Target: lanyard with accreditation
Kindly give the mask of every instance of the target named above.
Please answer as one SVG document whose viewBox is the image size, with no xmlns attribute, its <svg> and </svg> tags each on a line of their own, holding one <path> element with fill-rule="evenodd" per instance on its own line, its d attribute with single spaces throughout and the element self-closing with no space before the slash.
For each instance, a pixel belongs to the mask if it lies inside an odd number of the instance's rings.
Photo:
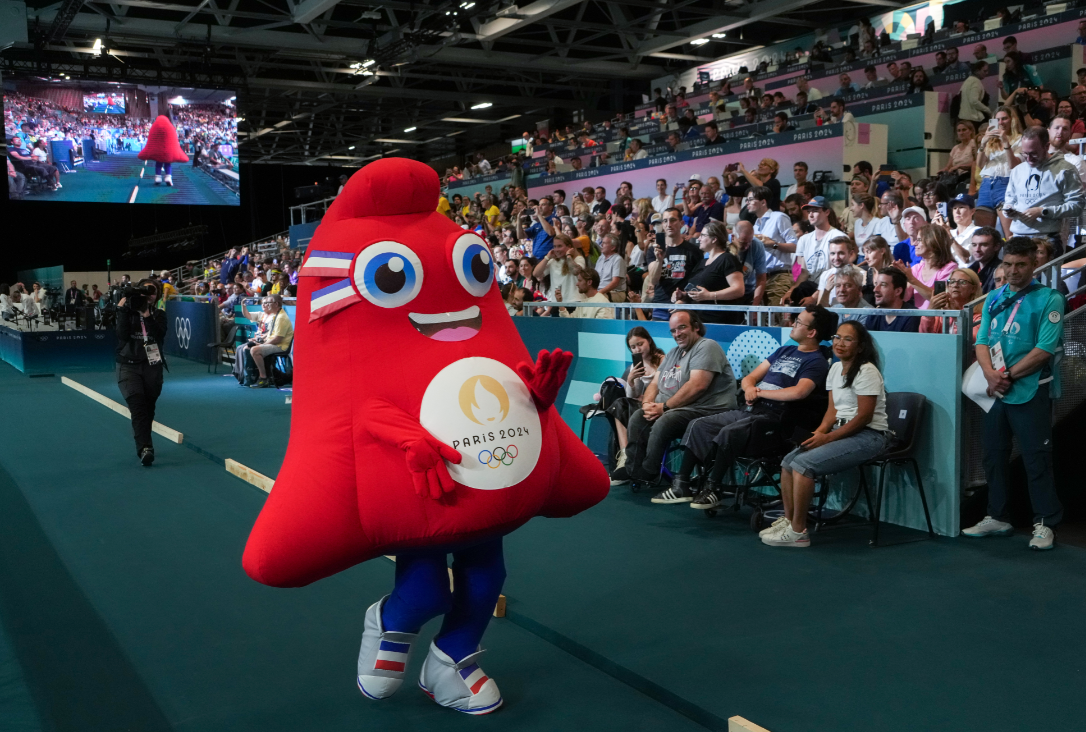
<svg viewBox="0 0 1086 732">
<path fill-rule="evenodd" d="M 1008 334 L 1014 322 L 1023 299 L 1030 293 L 1041 287 L 1034 281 L 1028 286 L 1009 298 L 1000 302 L 998 296 L 989 307 L 989 316 L 992 322 L 1002 313 L 1013 305 L 1013 310 L 1000 332 L 1000 336 Z M 989 345 L 990 356 L 993 369 L 999 372 L 1003 372 L 1007 369 L 1002 349 L 1002 343 L 998 340 L 994 343 Z M 1000 292 L 1000 298 L 1006 290 L 1009 285 L 1004 285 Z"/>
</svg>

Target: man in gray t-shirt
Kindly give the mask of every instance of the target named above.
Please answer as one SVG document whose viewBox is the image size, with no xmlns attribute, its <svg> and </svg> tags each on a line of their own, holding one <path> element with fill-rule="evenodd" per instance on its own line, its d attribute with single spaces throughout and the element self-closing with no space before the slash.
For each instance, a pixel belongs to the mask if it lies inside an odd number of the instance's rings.
<svg viewBox="0 0 1086 732">
<path fill-rule="evenodd" d="M 736 407 L 736 384 L 734 375 L 720 345 L 704 336 L 705 328 L 693 311 L 675 311 L 669 321 L 671 332 L 678 345 L 667 354 L 652 381 L 646 389 L 641 409 L 631 415 L 628 426 L 627 464 L 615 471 L 614 478 L 650 481 L 657 477 L 665 450 L 672 440 L 682 437 L 688 423 L 693 419 Z"/>
</svg>

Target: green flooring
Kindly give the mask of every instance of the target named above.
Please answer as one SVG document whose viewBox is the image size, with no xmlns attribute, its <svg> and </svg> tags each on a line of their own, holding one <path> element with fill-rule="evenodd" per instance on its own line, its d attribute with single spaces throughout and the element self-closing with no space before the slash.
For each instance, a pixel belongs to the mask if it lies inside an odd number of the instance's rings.
<svg viewBox="0 0 1086 732">
<path fill-rule="evenodd" d="M 275 590 L 249 581 L 240 568 L 241 551 L 264 494 L 226 473 L 210 456 L 231 457 L 274 477 L 286 444 L 290 410 L 281 392 L 239 389 L 230 378 L 207 375 L 203 366 L 172 359 L 157 419 L 185 433 L 189 448 L 158 441 L 158 460 L 150 471 L 137 465 L 126 420 L 52 379 L 30 379 L 0 365 L 0 403 L 26 419 L 0 445 L 0 614 L 46 729 L 304 730 L 509 728 L 533 730 L 722 729 L 726 718 L 738 713 L 774 732 L 857 731 L 1082 729 L 1078 707 L 1086 674 L 1079 619 L 1086 595 L 1083 550 L 1064 546 L 1043 555 L 1026 551 L 1027 535 L 981 541 L 942 539 L 869 550 L 866 526 L 821 532 L 806 552 L 772 550 L 759 544 L 742 517 L 724 512 L 712 519 L 683 506 L 651 506 L 646 495 L 617 489 L 598 507 L 570 520 L 534 520 L 507 539 L 509 617 L 490 624 L 482 666 L 500 683 L 507 706 L 491 717 L 469 718 L 440 709 L 414 688 L 414 675 L 395 699 L 367 703 L 352 686 L 364 608 L 388 590 L 393 571 L 388 561 L 375 560 L 301 590 Z M 81 374 L 75 379 L 119 400 L 111 374 Z"/>
<path fill-rule="evenodd" d="M 139 160 L 136 152 L 128 151 L 102 156 L 100 161 L 76 167 L 76 172 L 60 175 L 61 189 L 28 196 L 27 200 L 116 203 L 129 203 L 134 187 L 139 189 L 133 202 L 138 204 L 159 203 L 194 205 L 240 205 L 240 198 L 221 183 L 203 171 L 192 167 L 191 163 L 172 165 L 173 186 L 154 185 L 155 162 Z"/>
</svg>

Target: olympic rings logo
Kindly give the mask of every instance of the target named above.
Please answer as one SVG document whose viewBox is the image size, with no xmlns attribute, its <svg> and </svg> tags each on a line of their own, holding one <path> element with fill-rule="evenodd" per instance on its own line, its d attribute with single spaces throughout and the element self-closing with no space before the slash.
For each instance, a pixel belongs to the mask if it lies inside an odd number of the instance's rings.
<svg viewBox="0 0 1086 732">
<path fill-rule="evenodd" d="M 508 466 L 512 464 L 519 452 L 516 445 L 509 445 L 507 448 L 497 447 L 492 450 L 484 450 L 479 453 L 477 457 L 480 463 L 486 465 L 491 469 L 496 469 L 504 465 Z"/>
<path fill-rule="evenodd" d="M 175 318 L 175 333 L 177 337 L 179 347 L 186 350 L 189 348 L 192 334 L 191 321 L 187 318 L 180 318 Z"/>
</svg>

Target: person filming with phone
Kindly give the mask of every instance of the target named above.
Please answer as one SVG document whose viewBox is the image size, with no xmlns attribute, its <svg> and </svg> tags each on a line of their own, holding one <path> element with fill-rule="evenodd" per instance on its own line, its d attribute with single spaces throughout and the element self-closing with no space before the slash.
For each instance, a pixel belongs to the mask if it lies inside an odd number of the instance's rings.
<svg viewBox="0 0 1086 732">
<path fill-rule="evenodd" d="M 118 387 L 129 409 L 137 455 L 145 467 L 152 466 L 155 456 L 151 435 L 157 401 L 163 386 L 163 370 L 166 366 L 162 349 L 165 343 L 168 327 L 165 311 L 155 307 L 162 293 L 160 285 L 154 280 L 144 279 L 136 286 L 126 286 L 118 303 L 115 329 L 117 345 L 116 355 Z"/>
</svg>

